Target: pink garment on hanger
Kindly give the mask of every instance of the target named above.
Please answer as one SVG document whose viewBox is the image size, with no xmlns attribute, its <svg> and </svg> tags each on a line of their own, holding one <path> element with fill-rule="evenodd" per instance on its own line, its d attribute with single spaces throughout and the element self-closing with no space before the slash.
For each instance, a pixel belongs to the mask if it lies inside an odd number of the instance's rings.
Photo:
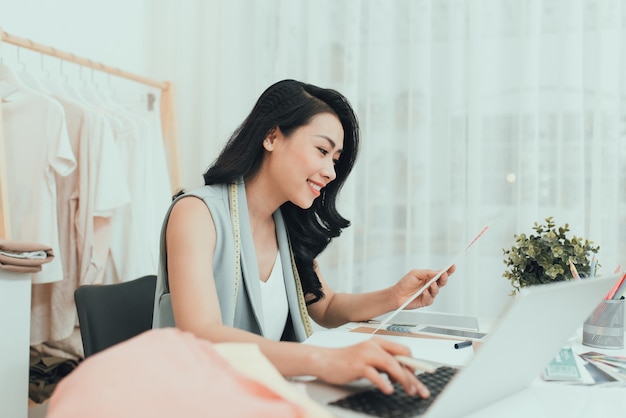
<svg viewBox="0 0 626 418">
<path fill-rule="evenodd" d="M 174 328 L 153 329 L 129 340 L 89 357 L 58 384 L 49 401 L 47 418 L 134 418 L 140 416 L 156 418 L 187 417 L 246 417 L 289 418 L 306 416 L 302 407 L 284 399 L 262 384 L 247 377 L 230 365 L 217 351 L 210 342 Z"/>
</svg>

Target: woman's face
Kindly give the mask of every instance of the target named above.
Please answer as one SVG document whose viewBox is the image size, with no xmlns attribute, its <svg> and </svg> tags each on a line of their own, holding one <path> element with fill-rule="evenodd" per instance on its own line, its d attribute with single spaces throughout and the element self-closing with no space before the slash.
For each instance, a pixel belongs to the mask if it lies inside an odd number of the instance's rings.
<svg viewBox="0 0 626 418">
<path fill-rule="evenodd" d="M 335 163 L 339 158 L 343 147 L 344 134 L 343 128 L 336 115 L 329 113 L 322 113 L 313 117 L 309 123 L 295 130 L 290 136 L 286 137 L 278 130 L 268 136 L 269 144 L 264 144 L 268 154 L 269 169 L 279 192 L 285 201 L 289 201 L 304 209 L 311 206 L 315 198 L 320 196 L 320 190 L 336 178 Z"/>
</svg>

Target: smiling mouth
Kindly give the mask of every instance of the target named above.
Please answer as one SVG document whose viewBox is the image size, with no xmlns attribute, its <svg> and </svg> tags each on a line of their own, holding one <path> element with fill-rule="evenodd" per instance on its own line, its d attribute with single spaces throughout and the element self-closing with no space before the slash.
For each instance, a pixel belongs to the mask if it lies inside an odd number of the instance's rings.
<svg viewBox="0 0 626 418">
<path fill-rule="evenodd" d="M 321 194 L 321 190 L 324 186 L 314 183 L 310 181 L 307 181 L 308 184 L 310 189 L 316 198 L 320 196 Z"/>
<path fill-rule="evenodd" d="M 322 186 L 317 184 L 310 181 L 307 181 L 310 187 L 318 192 L 321 190 Z"/>
</svg>

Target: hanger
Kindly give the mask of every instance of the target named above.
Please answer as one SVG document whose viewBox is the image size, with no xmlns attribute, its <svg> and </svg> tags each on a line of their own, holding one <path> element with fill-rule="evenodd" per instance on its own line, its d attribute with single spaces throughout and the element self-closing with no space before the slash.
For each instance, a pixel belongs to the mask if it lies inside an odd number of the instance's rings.
<svg viewBox="0 0 626 418">
<path fill-rule="evenodd" d="M 37 92 L 45 94 L 50 94 L 50 91 L 42 84 L 38 78 L 33 76 L 27 69 L 26 65 L 20 58 L 20 48 L 18 45 L 17 49 L 18 59 L 18 63 L 21 64 L 21 69 L 16 75 L 20 82 L 21 82 L 31 89 Z M 45 71 L 43 67 L 43 55 L 41 55 L 41 62 L 42 70 Z"/>
<path fill-rule="evenodd" d="M 59 58 L 59 68 L 58 77 L 54 78 L 49 71 L 45 70 L 46 77 L 42 79 L 42 83 L 51 94 L 63 97 L 68 97 L 68 94 L 64 90 L 61 84 L 58 79 L 59 77 L 67 83 L 67 76 L 63 72 L 63 60 Z M 43 63 L 43 54 L 41 54 L 42 58 Z"/>
</svg>

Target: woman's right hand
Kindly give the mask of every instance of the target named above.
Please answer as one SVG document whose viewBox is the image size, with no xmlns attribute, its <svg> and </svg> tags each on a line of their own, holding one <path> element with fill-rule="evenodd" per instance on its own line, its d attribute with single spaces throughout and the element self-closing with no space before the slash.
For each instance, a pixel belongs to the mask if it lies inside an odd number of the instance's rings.
<svg viewBox="0 0 626 418">
<path fill-rule="evenodd" d="M 345 384 L 364 377 L 369 380 L 383 392 L 390 395 L 393 391 L 392 382 L 399 382 L 408 394 L 427 398 L 430 394 L 426 386 L 416 378 L 415 371 L 401 364 L 394 356 L 411 356 L 410 349 L 403 345 L 375 336 L 365 341 L 351 346 L 339 348 L 322 348 L 314 354 L 315 372 L 317 377 L 331 384 Z"/>
</svg>

